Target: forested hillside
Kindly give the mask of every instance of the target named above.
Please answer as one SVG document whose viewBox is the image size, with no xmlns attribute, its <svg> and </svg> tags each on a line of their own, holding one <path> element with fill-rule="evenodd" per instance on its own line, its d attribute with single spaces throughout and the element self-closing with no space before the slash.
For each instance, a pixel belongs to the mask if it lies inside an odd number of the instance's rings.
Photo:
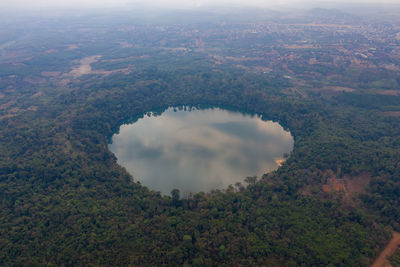
<svg viewBox="0 0 400 267">
<path fill-rule="evenodd" d="M 172 15 L 159 16 L 150 22 L 134 13 L 46 18 L 14 18 L 1 29 L 0 62 L 0 265 L 5 266 L 73 266 L 182 265 L 205 266 L 252 265 L 277 266 L 365 266 L 373 262 L 394 231 L 400 231 L 400 72 L 399 40 L 391 37 L 398 24 L 332 17 L 338 24 L 322 25 L 321 18 L 297 14 L 289 24 L 282 15 L 265 11 L 251 18 L 244 14 L 232 16 L 211 13 L 182 23 Z M 197 193 L 183 199 L 176 190 L 171 196 L 164 196 L 143 186 L 117 163 L 116 157 L 107 149 L 110 138 L 122 123 L 135 120 L 148 112 L 183 105 L 201 107 L 212 106 L 260 114 L 265 119 L 277 121 L 291 132 L 295 140 L 294 149 L 281 168 L 261 177 L 243 177 L 243 182 L 221 190 Z M 398 262 L 398 251 L 391 258 L 394 263 Z"/>
</svg>

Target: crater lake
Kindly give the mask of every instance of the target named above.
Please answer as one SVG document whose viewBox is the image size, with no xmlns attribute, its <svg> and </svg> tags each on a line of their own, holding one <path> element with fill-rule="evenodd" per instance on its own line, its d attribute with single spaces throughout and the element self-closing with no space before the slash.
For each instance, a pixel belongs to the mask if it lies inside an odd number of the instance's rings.
<svg viewBox="0 0 400 267">
<path fill-rule="evenodd" d="M 113 135 L 109 148 L 116 156 L 119 164 L 124 167 L 135 179 L 151 189 L 159 191 L 168 196 L 173 189 L 178 189 L 183 193 L 203 191 L 207 192 L 213 189 L 223 189 L 238 182 L 243 182 L 247 176 L 261 176 L 276 169 L 284 160 L 285 156 L 291 152 L 294 142 L 292 135 L 276 122 L 262 120 L 260 116 L 217 108 L 200 109 L 187 107 L 171 107 L 160 114 L 148 113 L 134 123 L 121 125 L 118 133 Z"/>
</svg>

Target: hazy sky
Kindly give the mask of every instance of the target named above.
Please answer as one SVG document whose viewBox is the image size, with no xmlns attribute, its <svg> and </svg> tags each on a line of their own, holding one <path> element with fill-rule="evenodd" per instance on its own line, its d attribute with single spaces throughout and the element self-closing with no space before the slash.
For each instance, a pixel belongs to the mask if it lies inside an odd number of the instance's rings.
<svg viewBox="0 0 400 267">
<path fill-rule="evenodd" d="M 123 6 L 127 4 L 133 4 L 150 5 L 160 7 L 169 7 L 174 8 L 178 7 L 185 8 L 201 7 L 213 5 L 224 5 L 235 6 L 239 5 L 244 6 L 257 6 L 266 7 L 284 5 L 290 5 L 299 4 L 303 2 L 322 3 L 327 2 L 326 0 L 33 0 L 0 0 L 0 8 L 37 8 L 41 9 L 46 8 L 101 8 L 107 6 Z M 336 0 L 328 2 L 338 2 L 346 3 L 350 2 L 355 3 L 400 3 L 400 0 Z"/>
</svg>

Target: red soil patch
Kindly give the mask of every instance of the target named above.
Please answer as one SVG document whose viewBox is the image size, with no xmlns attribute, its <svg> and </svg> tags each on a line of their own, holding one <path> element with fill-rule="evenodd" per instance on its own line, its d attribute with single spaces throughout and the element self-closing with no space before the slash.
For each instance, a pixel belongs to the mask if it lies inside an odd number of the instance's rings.
<svg viewBox="0 0 400 267">
<path fill-rule="evenodd" d="M 394 232 L 392 238 L 385 248 L 381 253 L 379 256 L 370 267 L 381 267 L 392 266 L 387 258 L 391 256 L 396 250 L 399 247 L 400 243 L 400 233 L 396 232 Z"/>
<path fill-rule="evenodd" d="M 346 200 L 350 200 L 358 195 L 358 194 L 366 192 L 366 188 L 370 181 L 370 177 L 369 173 L 362 173 L 357 176 L 351 177 L 347 175 L 340 179 L 335 176 L 328 178 L 326 184 L 322 185 L 322 191 L 329 193 L 335 192 L 344 191 Z"/>
<path fill-rule="evenodd" d="M 329 178 L 327 182 L 327 184 L 323 185 L 322 188 L 323 191 L 328 193 L 341 191 L 345 191 L 345 186 L 343 180 L 339 179 L 338 180 L 335 176 L 334 178 Z"/>
</svg>

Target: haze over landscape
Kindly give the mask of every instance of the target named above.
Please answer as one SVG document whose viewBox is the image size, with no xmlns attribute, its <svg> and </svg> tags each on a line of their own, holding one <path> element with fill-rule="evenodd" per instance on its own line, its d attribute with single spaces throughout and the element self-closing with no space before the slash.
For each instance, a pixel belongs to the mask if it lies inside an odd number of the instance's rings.
<svg viewBox="0 0 400 267">
<path fill-rule="evenodd" d="M 193 8 L 218 6 L 229 7 L 242 6 L 265 7 L 299 7 L 320 5 L 351 4 L 368 4 L 372 3 L 381 5 L 390 4 L 399 4 L 398 0 L 354 0 L 350 1 L 342 0 L 329 1 L 317 0 L 280 0 L 276 1 L 270 0 L 199 0 L 151 0 L 147 1 L 141 0 L 39 0 L 35 1 L 25 0 L 15 0 L 11 1 L 0 1 L 0 7 L 3 8 L 22 9 L 33 8 L 41 9 L 54 8 L 93 8 L 112 7 L 135 6 L 146 6 L 172 8 Z"/>
</svg>

